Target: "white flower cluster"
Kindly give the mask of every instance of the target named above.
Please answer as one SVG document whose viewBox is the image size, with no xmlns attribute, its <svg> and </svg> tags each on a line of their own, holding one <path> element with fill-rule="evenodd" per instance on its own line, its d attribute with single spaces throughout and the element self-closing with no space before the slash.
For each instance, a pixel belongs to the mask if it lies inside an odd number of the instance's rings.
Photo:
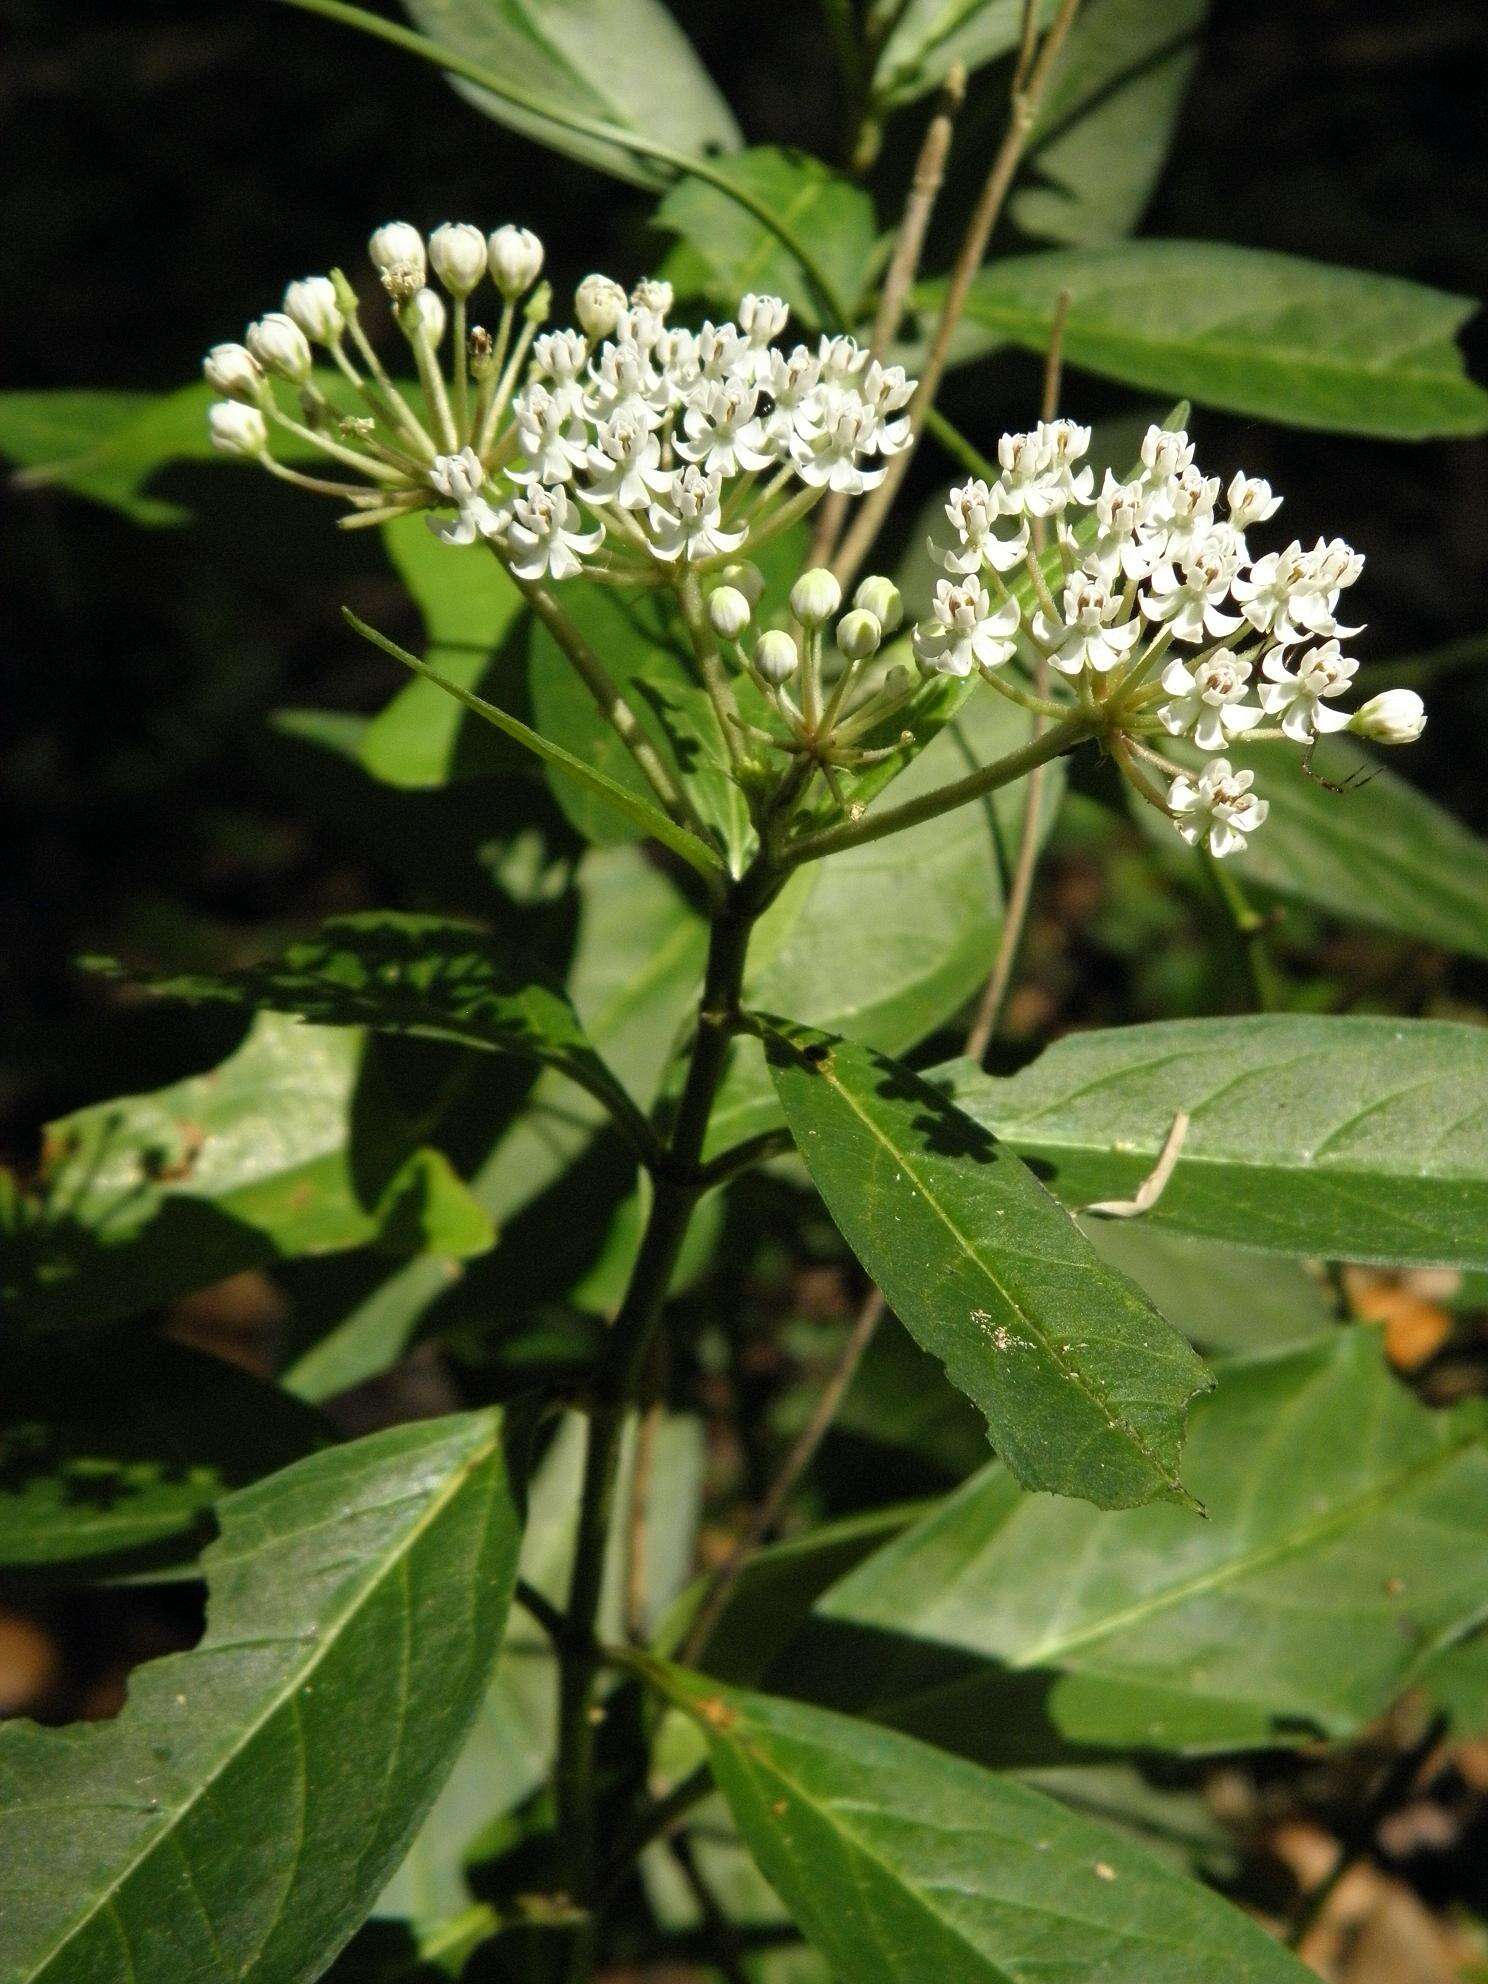
<svg viewBox="0 0 1488 1984">
<path fill-rule="evenodd" d="M 855 496 L 883 479 L 886 459 L 909 444 L 912 381 L 844 335 L 780 348 L 789 313 L 779 298 L 746 294 L 733 321 L 691 329 L 669 323 L 673 291 L 664 281 L 641 281 L 629 295 L 606 276 L 589 276 L 575 294 L 576 327 L 537 333 L 548 304 L 546 285 L 527 301 L 522 334 L 513 337 L 516 304 L 541 273 L 542 245 L 526 230 L 445 224 L 427 240 L 406 223 L 391 223 L 374 233 L 369 249 L 413 357 L 424 401 L 422 418 L 384 370 L 359 323 L 354 295 L 340 274 L 291 284 L 283 308 L 251 327 L 244 344 L 214 347 L 204 370 L 224 399 L 210 411 L 212 438 L 225 451 L 254 456 L 288 479 L 345 497 L 360 524 L 419 508 L 454 511 L 430 524 L 451 545 L 487 538 L 521 581 L 562 580 L 582 571 L 611 583 L 647 585 L 727 559 L 803 514 L 827 490 Z M 327 483 L 275 463 L 268 442 L 276 425 L 339 462 L 358 467 L 372 487 Z M 349 418 L 332 405 L 313 372 L 311 344 L 321 344 L 368 409 Z M 467 322 L 468 302 L 488 272 L 504 302 L 496 335 Z M 275 379 L 299 390 L 299 418 L 287 415 L 272 393 Z M 453 347 L 447 379 L 436 357 L 453 312 Z M 427 284 L 431 268 L 450 296 L 451 307 Z"/>
<path fill-rule="evenodd" d="M 1020 652 L 1038 657 L 1069 684 L 1069 707 L 1101 715 L 1125 770 L 1153 798 L 1138 761 L 1155 764 L 1170 782 L 1159 802 L 1185 837 L 1221 856 L 1237 851 L 1266 817 L 1268 802 L 1252 793 L 1253 775 L 1217 756 L 1196 776 L 1166 762 L 1142 740 L 1165 732 L 1216 754 L 1245 734 L 1286 737 L 1310 750 L 1319 734 L 1346 729 L 1389 743 L 1411 741 L 1425 722 L 1420 699 L 1404 689 L 1388 692 L 1352 715 L 1336 706 L 1358 669 L 1340 644 L 1362 630 L 1339 622 L 1341 595 L 1359 578 L 1364 559 L 1339 539 L 1252 556 L 1247 533 L 1273 518 L 1282 501 L 1264 480 L 1236 474 L 1221 501 L 1221 481 L 1202 475 L 1187 434 L 1153 426 L 1144 438 L 1137 474 L 1121 482 L 1107 470 L 1098 494 L 1087 464 L 1090 430 L 1067 419 L 1001 438 L 996 481 L 973 480 L 953 491 L 945 508 L 955 541 L 930 548 L 948 576 L 937 584 L 930 615 L 914 629 L 913 648 L 923 671 L 964 677 L 977 668 L 999 687 L 996 671 Z M 1036 549 L 1046 531 L 1053 534 L 1057 574 Z M 1007 576 L 1017 570 L 1033 609 L 1027 616 Z"/>
</svg>

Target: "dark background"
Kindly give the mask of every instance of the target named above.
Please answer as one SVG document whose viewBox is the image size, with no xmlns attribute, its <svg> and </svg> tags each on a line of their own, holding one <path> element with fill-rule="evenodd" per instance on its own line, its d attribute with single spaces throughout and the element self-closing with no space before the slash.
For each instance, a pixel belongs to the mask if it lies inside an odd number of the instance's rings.
<svg viewBox="0 0 1488 1984">
<path fill-rule="evenodd" d="M 206 1051 L 200 1020 L 119 1014 L 69 967 L 79 950 L 109 950 L 148 964 L 257 955 L 288 926 L 342 906 L 441 900 L 447 885 L 419 860 L 423 836 L 467 827 L 432 803 L 413 833 L 387 825 L 387 796 L 351 783 L 265 726 L 282 704 L 374 709 L 392 690 L 385 664 L 355 648 L 337 615 L 351 596 L 396 627 L 400 608 L 375 544 L 335 533 L 325 506 L 251 475 L 196 469 L 166 478 L 198 511 L 193 526 L 153 532 L 55 492 L 6 493 L 0 568 L 5 683 L 0 695 L 0 1156 L 27 1163 L 39 1122 L 78 1102 L 167 1079 Z M 194 376 L 203 349 L 277 301 L 286 278 L 355 257 L 371 225 L 386 218 L 522 220 L 545 236 L 558 295 L 595 265 L 633 279 L 659 251 L 645 224 L 650 197 L 518 141 L 456 98 L 436 72 L 380 44 L 265 1 L 65 7 L 13 1 L 1 7 L 0 154 L 6 192 L 0 342 L 6 386 L 170 386 Z M 1488 13 L 1477 0 L 1426 0 L 1408 9 L 1356 0 L 1220 0 L 1147 233 L 1238 241 L 1409 276 L 1470 295 L 1488 290 Z M 1206 465 L 1267 473 L 1286 494 L 1295 530 L 1341 533 L 1366 552 L 1364 658 L 1382 661 L 1484 631 L 1488 454 L 1482 444 L 1382 445 L 1199 414 L 1195 423 Z M 735 0 L 684 0 L 677 10 L 755 141 L 787 141 L 832 156 L 839 122 L 827 38 L 807 0 L 759 0 L 744 23 Z M 1407 768 L 1479 828 L 1486 827 L 1482 675 L 1460 670 L 1432 685 L 1432 724 Z M 1012 355 L 954 384 L 946 406 L 981 444 L 1032 417 L 1038 366 Z M 979 181 L 1006 73 L 984 73 L 964 120 L 943 221 Z M 1084 419 L 1129 409 L 1130 395 L 1076 375 L 1065 402 Z M 878 189 L 900 183 L 917 134 L 915 111 L 889 131 Z M 1488 375 L 1488 336 L 1469 331 L 1473 369 Z"/>
</svg>

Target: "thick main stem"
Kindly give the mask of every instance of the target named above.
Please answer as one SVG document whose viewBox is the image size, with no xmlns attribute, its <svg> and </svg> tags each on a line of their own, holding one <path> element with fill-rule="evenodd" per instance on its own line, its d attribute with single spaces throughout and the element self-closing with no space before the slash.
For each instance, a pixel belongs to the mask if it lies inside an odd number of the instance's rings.
<svg viewBox="0 0 1488 1984">
<path fill-rule="evenodd" d="M 740 1002 L 750 932 L 772 888 L 768 872 L 758 865 L 732 889 L 713 923 L 696 1037 L 666 1154 L 654 1176 L 653 1203 L 628 1288 L 607 1342 L 595 1385 L 559 1681 L 559 1746 L 555 1783 L 563 1880 L 571 1897 L 588 1912 L 570 1951 L 569 1984 L 586 1984 L 596 1963 L 598 1880 L 595 1787 L 595 1687 L 600 1664 L 596 1625 L 614 1509 L 622 1437 L 692 1214 L 706 1184 L 700 1166 L 709 1119 L 741 1013 Z"/>
</svg>

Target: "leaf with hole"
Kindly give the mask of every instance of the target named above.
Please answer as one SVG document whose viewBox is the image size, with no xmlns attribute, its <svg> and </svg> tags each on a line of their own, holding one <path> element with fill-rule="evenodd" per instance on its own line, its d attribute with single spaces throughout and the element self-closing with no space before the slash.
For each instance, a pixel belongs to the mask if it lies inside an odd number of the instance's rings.
<svg viewBox="0 0 1488 1984">
<path fill-rule="evenodd" d="M 194 1978 L 208 1984 L 276 1984 L 318 1976 L 366 1913 L 436 1794 L 475 1712 L 499 1644 L 515 1572 L 519 1527 L 505 1472 L 499 1416 L 486 1411 L 399 1427 L 315 1455 L 219 1503 L 220 1538 L 203 1554 L 209 1594 L 208 1629 L 198 1648 L 139 1667 L 117 1720 L 53 1730 L 15 1721 L 0 1727 L 0 1850 L 10 1891 L 0 1937 L 0 1974 L 17 1984 L 131 1984 L 135 1978 Z"/>
</svg>

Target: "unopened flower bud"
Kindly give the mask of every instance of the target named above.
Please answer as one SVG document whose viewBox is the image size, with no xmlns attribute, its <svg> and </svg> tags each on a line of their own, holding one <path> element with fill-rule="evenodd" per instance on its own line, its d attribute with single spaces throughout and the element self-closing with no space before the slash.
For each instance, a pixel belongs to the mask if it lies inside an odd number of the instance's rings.
<svg viewBox="0 0 1488 1984">
<path fill-rule="evenodd" d="M 507 224 L 494 231 L 488 240 L 488 265 L 493 282 L 506 299 L 514 300 L 525 292 L 537 279 L 543 266 L 544 250 L 541 242 L 531 230 Z"/>
<path fill-rule="evenodd" d="M 264 371 L 297 383 L 307 381 L 312 367 L 312 355 L 306 335 L 289 316 L 282 312 L 270 312 L 248 328 L 246 340 L 249 351 Z"/>
<path fill-rule="evenodd" d="M 833 573 L 825 567 L 818 567 L 807 571 L 799 577 L 790 591 L 790 606 L 797 620 L 805 627 L 819 627 L 834 616 L 841 606 L 841 587 Z"/>
<path fill-rule="evenodd" d="M 891 635 L 903 621 L 903 604 L 899 590 L 889 578 L 879 575 L 870 575 L 860 583 L 854 596 L 854 605 L 872 614 L 879 622 L 885 636 Z"/>
<path fill-rule="evenodd" d="M 1383 692 L 1369 699 L 1354 715 L 1349 725 L 1351 732 L 1390 747 L 1414 742 L 1421 735 L 1426 719 L 1423 699 L 1413 690 L 1398 688 Z"/>
<path fill-rule="evenodd" d="M 226 454 L 256 457 L 266 451 L 268 439 L 266 422 L 258 408 L 231 400 L 215 402 L 208 411 L 209 436 L 213 447 Z"/>
<path fill-rule="evenodd" d="M 425 244 L 418 230 L 406 222 L 392 222 L 379 227 L 369 239 L 369 256 L 385 279 L 394 270 L 405 269 L 416 271 L 420 285 L 424 278 L 427 264 Z"/>
<path fill-rule="evenodd" d="M 447 311 L 442 299 L 432 289 L 421 288 L 404 307 L 403 321 L 406 332 L 411 335 L 420 328 L 431 349 L 437 349 L 444 335 L 447 322 Z"/>
<path fill-rule="evenodd" d="M 284 294 L 283 311 L 312 342 L 332 345 L 339 339 L 345 328 L 345 316 L 340 303 L 336 284 L 328 276 L 312 276 L 289 283 Z"/>
<path fill-rule="evenodd" d="M 795 641 L 788 632 L 781 630 L 770 630 L 760 636 L 754 651 L 754 664 L 759 674 L 769 683 L 778 687 L 789 681 L 799 667 L 799 653 Z"/>
<path fill-rule="evenodd" d="M 845 615 L 838 625 L 836 632 L 836 644 L 843 656 L 852 661 L 867 659 L 877 652 L 883 640 L 883 626 L 874 614 L 862 608 L 857 608 Z"/>
<path fill-rule="evenodd" d="M 463 298 L 471 293 L 485 277 L 487 262 L 486 238 L 482 230 L 472 224 L 447 222 L 436 228 L 430 237 L 428 245 L 429 260 L 441 282 L 452 295 Z"/>
<path fill-rule="evenodd" d="M 246 347 L 240 343 L 227 342 L 213 346 L 203 361 L 203 375 L 213 391 L 231 400 L 238 400 L 251 404 L 256 403 L 263 384 L 263 373 L 257 361 Z"/>
<path fill-rule="evenodd" d="M 765 584 L 764 578 L 758 567 L 748 562 L 736 562 L 724 566 L 717 575 L 717 584 L 732 587 L 744 595 L 751 609 L 756 608 L 764 594 Z"/>
<path fill-rule="evenodd" d="M 708 614 L 713 630 L 723 639 L 729 641 L 737 640 L 749 623 L 751 615 L 750 602 L 744 594 L 733 586 L 723 585 L 714 590 L 708 601 Z"/>
<path fill-rule="evenodd" d="M 590 339 L 599 340 L 612 336 L 628 303 L 622 286 L 604 274 L 594 273 L 583 279 L 575 293 L 575 312 L 579 325 Z"/>
<path fill-rule="evenodd" d="M 631 290 L 630 302 L 635 308 L 647 311 L 665 319 L 673 304 L 674 294 L 672 285 L 663 278 L 648 277 L 640 279 Z"/>
</svg>

